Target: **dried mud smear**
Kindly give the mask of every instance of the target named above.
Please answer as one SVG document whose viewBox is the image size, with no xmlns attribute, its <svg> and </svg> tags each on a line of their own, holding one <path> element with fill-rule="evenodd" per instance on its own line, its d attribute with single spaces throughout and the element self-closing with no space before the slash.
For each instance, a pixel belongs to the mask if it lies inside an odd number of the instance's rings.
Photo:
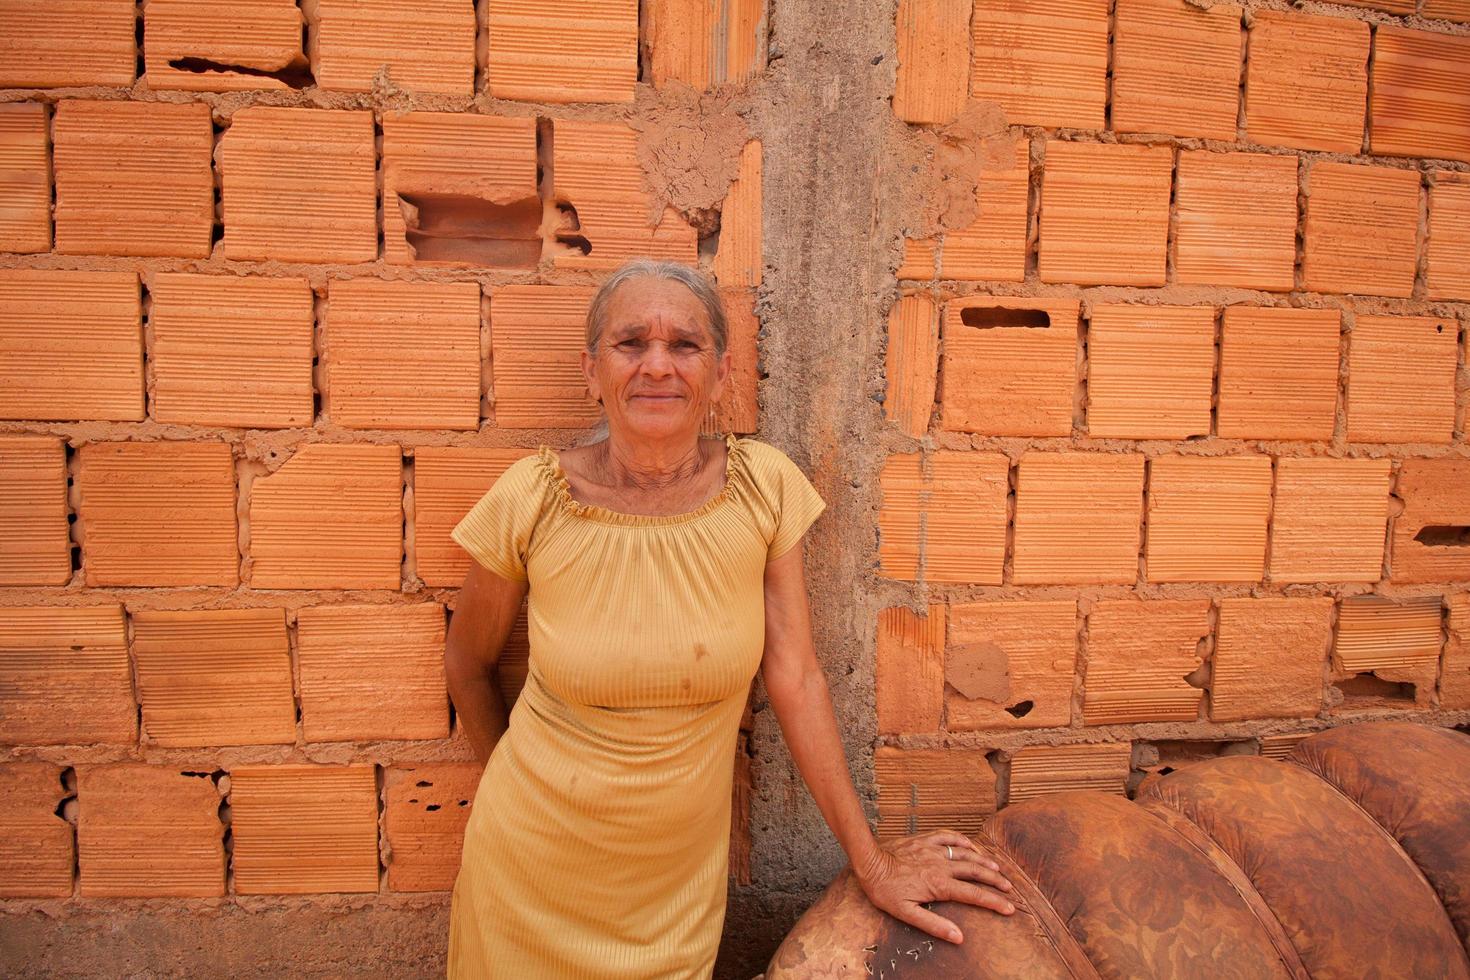
<svg viewBox="0 0 1470 980">
<path fill-rule="evenodd" d="M 648 222 L 656 225 L 667 205 L 681 212 L 702 234 L 714 230 L 719 208 L 738 173 L 741 152 L 749 137 L 745 114 L 748 110 L 744 87 L 730 84 L 703 93 L 684 83 L 671 81 L 655 91 L 651 86 L 640 86 L 629 124 L 638 134 L 638 157 L 649 202 Z"/>
<path fill-rule="evenodd" d="M 940 128 L 909 126 L 894 118 L 891 144 L 896 158 L 892 169 L 897 199 L 893 204 L 901 214 L 913 216 L 905 230 L 910 238 L 923 238 L 969 226 L 979 217 L 983 204 L 979 198 L 979 184 L 983 174 L 1009 170 L 1014 161 L 1016 137 L 1008 132 L 1004 110 L 996 103 L 971 99 L 956 120 Z"/>
</svg>

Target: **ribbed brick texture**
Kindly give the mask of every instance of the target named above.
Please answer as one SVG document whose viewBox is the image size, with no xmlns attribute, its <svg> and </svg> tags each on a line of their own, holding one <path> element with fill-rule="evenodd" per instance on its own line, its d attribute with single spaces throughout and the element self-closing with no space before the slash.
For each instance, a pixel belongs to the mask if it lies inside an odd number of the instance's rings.
<svg viewBox="0 0 1470 980">
<path fill-rule="evenodd" d="M 258 428 L 287 428 L 310 425 L 313 420 L 313 293 L 304 278 L 233 277 L 160 272 L 152 281 L 152 365 L 155 375 L 152 415 L 159 422 Z"/>
<path fill-rule="evenodd" d="M 1464 302 L 1470 295 L 1470 205 L 1463 63 L 1470 12 L 1459 0 L 1364 0 L 1354 9 L 1291 11 L 1165 0 L 1119 0 L 1115 5 L 1017 0 L 970 10 L 970 96 L 1000 104 L 1017 148 L 1013 169 L 948 173 L 925 213 L 899 195 L 904 238 L 889 256 L 900 290 L 878 306 L 887 316 L 883 464 L 877 472 L 877 575 L 910 585 L 883 595 L 875 652 L 880 741 L 910 750 L 999 751 L 1002 802 L 1091 785 L 1122 792 L 1191 758 L 1255 752 L 1279 758 L 1309 729 L 1394 711 L 1437 724 L 1461 724 L 1470 700 L 1470 617 L 1464 605 L 1470 474 L 1465 457 Z M 965 3 L 923 19 L 917 2 L 896 8 L 894 116 L 950 154 L 943 126 L 958 112 L 947 73 Z M 1003 516 L 980 475 L 996 456 L 1011 467 Z M 952 220 L 959 177 L 977 186 L 978 219 Z M 1107 726 L 1106 745 L 1076 742 L 1086 726 Z M 933 575 L 936 554 L 965 575 Z M 931 677 L 942 646 L 943 685 Z"/>
<path fill-rule="evenodd" d="M 138 610 L 133 615 L 133 647 L 145 736 L 150 743 L 162 746 L 196 746 L 293 743 L 296 737 L 296 717 L 286 619 L 280 608 L 184 611 Z"/>
<path fill-rule="evenodd" d="M 207 773 L 182 773 L 173 767 L 136 764 L 78 766 L 78 798 L 89 802 L 79 813 L 77 836 L 80 894 L 87 898 L 223 896 L 225 891 L 224 827 L 219 818 L 221 794 Z"/>
<path fill-rule="evenodd" d="M 43 436 L 0 436 L 0 537 L 7 545 L 0 553 L 0 586 L 40 585 L 58 586 L 69 583 L 72 571 L 66 488 L 66 452 L 61 439 Z"/>
<path fill-rule="evenodd" d="M 376 892 L 378 888 L 378 807 L 374 765 L 342 765 L 290 764 L 234 767 L 231 771 L 232 847 L 233 886 L 237 894 L 287 894 L 317 892 Z"/>
</svg>

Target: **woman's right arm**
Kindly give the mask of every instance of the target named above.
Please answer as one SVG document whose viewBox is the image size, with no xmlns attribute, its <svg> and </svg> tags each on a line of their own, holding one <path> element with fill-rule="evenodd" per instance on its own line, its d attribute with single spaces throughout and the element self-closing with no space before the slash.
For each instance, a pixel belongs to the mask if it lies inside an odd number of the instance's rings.
<svg viewBox="0 0 1470 980">
<path fill-rule="evenodd" d="M 445 663 L 448 691 L 461 724 L 481 761 L 487 761 L 508 724 L 508 713 L 496 679 L 495 667 L 519 613 L 528 583 L 505 579 L 472 561 L 451 617 L 445 644 Z"/>
</svg>

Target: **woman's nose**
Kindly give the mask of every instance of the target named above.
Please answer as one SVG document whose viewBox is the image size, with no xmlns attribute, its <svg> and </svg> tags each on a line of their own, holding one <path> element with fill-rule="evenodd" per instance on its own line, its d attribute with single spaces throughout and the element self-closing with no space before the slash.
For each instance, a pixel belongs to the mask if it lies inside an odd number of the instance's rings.
<svg viewBox="0 0 1470 980">
<path fill-rule="evenodd" d="M 649 344 L 645 350 L 640 366 L 645 373 L 660 375 L 665 375 L 672 372 L 673 359 L 668 345 L 661 343 L 655 342 Z"/>
</svg>

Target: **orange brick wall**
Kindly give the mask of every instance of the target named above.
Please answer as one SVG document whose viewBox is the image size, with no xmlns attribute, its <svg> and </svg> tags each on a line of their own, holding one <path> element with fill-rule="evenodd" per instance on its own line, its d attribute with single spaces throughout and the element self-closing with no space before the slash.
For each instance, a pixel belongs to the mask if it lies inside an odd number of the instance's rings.
<svg viewBox="0 0 1470 980">
<path fill-rule="evenodd" d="M 541 443 L 564 446 L 597 417 L 576 371 L 582 316 L 599 279 L 630 255 L 697 263 L 717 277 L 730 317 L 736 378 L 718 427 L 768 438 L 807 466 L 831 507 L 808 547 L 817 634 L 860 789 L 885 835 L 947 825 L 973 830 L 997 806 L 1072 787 L 1128 792 L 1151 774 L 1205 754 L 1284 751 L 1307 730 L 1385 715 L 1470 726 L 1470 367 L 1470 10 L 1462 0 L 1398 0 L 1301 12 L 1268 1 L 1200 7 L 1182 0 L 870 0 L 841 4 L 588 0 L 573 19 L 554 1 L 0 1 L 0 529 L 0 842 L 0 936 L 16 935 L 40 908 L 59 931 L 138 912 L 118 899 L 163 898 L 145 914 L 193 920 L 207 908 L 269 927 L 280 908 L 305 929 L 351 909 L 364 929 L 414 921 L 398 960 L 435 972 L 463 826 L 480 776 L 444 691 L 443 638 L 468 561 L 447 532 L 505 468 Z M 749 976 L 841 860 L 793 774 L 759 687 L 737 757 L 732 903 L 720 976 Z M 944 127 L 977 101 L 1002 114 L 1008 144 L 978 176 L 978 218 L 937 232 L 899 205 L 898 141 Z M 663 201 L 671 147 L 725 168 L 713 202 Z M 501 684 L 514 698 L 529 655 L 522 621 L 502 662 Z M 741 137 L 710 152 L 657 128 L 729 132 Z"/>
<path fill-rule="evenodd" d="M 1458 624 L 1470 585 L 1470 446 L 1467 441 L 1465 190 L 1470 186 L 1470 35 L 1461 23 L 1423 20 L 1411 0 L 1322 15 L 1179 0 L 976 0 L 920 16 L 930 4 L 899 2 L 896 113 L 911 125 L 955 122 L 969 96 L 1004 108 L 1020 169 L 982 172 L 974 224 L 905 240 L 899 290 L 888 316 L 885 411 L 893 452 L 881 466 L 878 576 L 903 584 L 876 620 L 875 702 L 885 761 L 876 770 L 885 831 L 894 834 L 968 818 L 975 791 L 936 772 L 972 772 L 976 752 L 987 753 L 998 805 L 1065 788 L 1128 791 L 1150 774 L 1207 754 L 1272 751 L 1300 733 L 1367 718 L 1409 717 L 1443 725 L 1466 724 Z M 974 241 L 986 242 L 984 266 L 972 268 Z"/>
<path fill-rule="evenodd" d="M 594 0 L 569 19 L 562 3 L 290 1 L 0 3 L 0 475 L 0 839 L 0 923 L 46 899 L 369 894 L 411 918 L 415 892 L 445 909 L 480 772 L 447 697 L 442 656 L 448 618 L 470 560 L 448 532 L 509 464 L 543 442 L 562 446 L 597 418 L 577 367 L 586 305 L 600 277 L 627 258 L 648 254 L 703 266 L 717 275 L 729 317 L 736 378 L 718 412 L 720 430 L 757 431 L 756 290 L 761 281 L 761 143 L 753 137 L 723 148 L 736 178 L 696 226 L 671 206 L 653 214 L 629 107 L 641 74 L 666 87 L 747 82 L 764 71 L 767 24 L 763 4 L 739 1 L 696 14 L 687 4 Z M 500 677 L 511 700 L 526 675 L 525 622 L 518 623 Z M 736 832 L 731 870 L 749 883 L 749 834 Z M 737 832 L 748 823 L 749 764 L 743 736 L 741 770 Z M 442 957 L 442 918 L 419 956 Z"/>
</svg>

